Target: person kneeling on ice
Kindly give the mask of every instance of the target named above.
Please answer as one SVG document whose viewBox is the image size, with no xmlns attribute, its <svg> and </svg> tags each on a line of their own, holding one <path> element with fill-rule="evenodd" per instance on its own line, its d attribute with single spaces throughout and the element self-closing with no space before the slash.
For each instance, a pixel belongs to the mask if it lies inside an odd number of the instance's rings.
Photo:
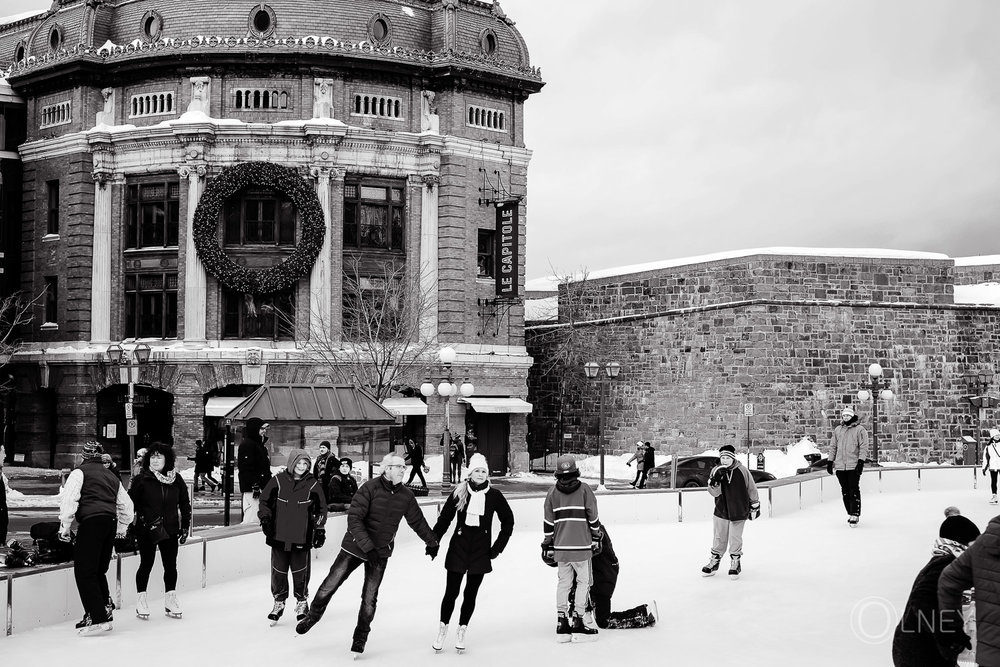
<svg viewBox="0 0 1000 667">
<path fill-rule="evenodd" d="M 310 458 L 304 450 L 296 449 L 289 452 L 286 469 L 270 479 L 263 488 L 259 503 L 258 516 L 262 530 L 271 549 L 271 591 L 275 603 L 268 618 L 274 625 L 282 615 L 289 592 L 288 575 L 290 570 L 296 600 L 295 613 L 298 620 L 302 620 L 307 613 L 308 587 L 311 571 L 311 548 L 321 548 L 325 541 L 326 502 L 321 483 L 310 471 Z"/>
<path fill-rule="evenodd" d="M 487 459 L 479 453 L 470 456 L 468 478 L 457 485 L 444 504 L 433 530 L 438 539 L 442 539 L 457 513 L 456 526 L 449 544 L 444 563 L 447 573 L 446 587 L 441 603 L 439 629 L 437 637 L 432 646 L 435 651 L 442 651 L 463 578 L 466 582 L 454 647 L 460 652 L 464 651 L 466 630 L 475 608 L 478 591 L 486 574 L 492 572 L 492 560 L 498 557 L 506 547 L 514 528 L 514 515 L 502 492 L 490 485 Z M 494 515 L 500 521 L 500 531 L 495 541 L 491 540 Z"/>
<path fill-rule="evenodd" d="M 998 473 L 1000 473 L 1000 430 L 994 428 L 989 430 L 990 440 L 984 450 L 985 459 L 982 471 L 984 477 L 989 471 L 991 482 L 991 497 L 989 501 L 990 504 L 997 504 L 998 500 L 997 495 L 997 485 Z"/>
<path fill-rule="evenodd" d="M 573 456 L 563 455 L 556 460 L 556 484 L 548 493 L 544 501 L 543 518 L 544 539 L 541 545 L 543 560 L 556 562 L 558 570 L 557 601 L 557 643 L 575 642 L 596 640 L 598 631 L 584 625 L 582 618 L 585 612 L 586 595 L 577 596 L 572 609 L 569 604 L 570 593 L 574 585 L 574 577 L 581 592 L 589 589 L 591 580 L 591 558 L 594 551 L 600 548 L 600 526 L 596 496 L 590 487 L 579 480 L 580 474 Z"/>
<path fill-rule="evenodd" d="M 375 613 L 378 593 L 388 562 L 394 547 L 394 539 L 400 522 L 404 516 L 412 529 L 426 543 L 428 555 L 433 559 L 438 552 L 438 540 L 425 518 L 412 491 L 401 483 L 406 465 L 402 457 L 390 453 L 381 460 L 382 474 L 362 485 L 353 498 L 347 516 L 347 528 L 339 552 L 326 577 L 320 586 L 305 617 L 296 626 L 297 634 L 305 634 L 322 618 L 333 595 L 350 575 L 360 566 L 364 566 L 364 579 L 361 603 L 351 649 L 354 659 L 364 652 Z"/>
<path fill-rule="evenodd" d="M 713 469 L 709 476 L 708 493 L 715 498 L 715 507 L 713 519 L 713 542 L 709 564 L 702 568 L 702 573 L 706 576 L 714 575 L 719 568 L 720 562 L 728 547 L 731 558 L 729 577 L 736 578 L 740 575 L 743 538 L 743 532 L 746 520 L 760 517 L 760 508 L 756 486 L 748 469 L 735 459 L 735 448 L 729 444 L 721 446 L 719 452 L 720 464 Z"/>
</svg>

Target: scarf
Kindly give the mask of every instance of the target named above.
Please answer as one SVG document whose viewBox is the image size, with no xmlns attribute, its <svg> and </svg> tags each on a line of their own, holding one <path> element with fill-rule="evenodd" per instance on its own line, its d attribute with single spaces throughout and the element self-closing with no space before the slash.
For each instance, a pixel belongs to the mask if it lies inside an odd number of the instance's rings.
<svg viewBox="0 0 1000 667">
<path fill-rule="evenodd" d="M 481 526 L 481 518 L 485 512 L 485 502 L 486 494 L 489 489 L 489 481 L 487 480 L 479 488 L 471 482 L 467 482 L 469 493 L 468 501 L 465 510 L 466 510 L 465 525 L 470 526 Z"/>
<path fill-rule="evenodd" d="M 962 554 L 967 548 L 967 546 L 955 541 L 940 537 L 935 539 L 933 551 L 933 556 L 947 555 L 951 555 L 956 558 Z"/>
<path fill-rule="evenodd" d="M 166 485 L 170 485 L 174 483 L 176 476 L 176 470 L 172 470 L 168 471 L 165 475 L 157 471 L 150 470 L 156 478 L 157 480 Z"/>
</svg>

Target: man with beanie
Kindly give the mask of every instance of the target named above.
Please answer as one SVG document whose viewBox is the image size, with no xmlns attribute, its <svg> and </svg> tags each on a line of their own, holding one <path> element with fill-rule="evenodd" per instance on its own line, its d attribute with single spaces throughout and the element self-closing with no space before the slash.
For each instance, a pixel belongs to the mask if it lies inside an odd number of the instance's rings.
<svg viewBox="0 0 1000 667">
<path fill-rule="evenodd" d="M 960 514 L 948 515 L 946 509 L 946 517 L 939 529 L 939 537 L 935 540 L 932 558 L 917 575 L 893 637 L 892 654 L 894 667 L 954 667 L 956 653 L 952 653 L 950 643 L 964 643 L 960 637 L 950 637 L 946 634 L 935 636 L 935 631 L 941 628 L 942 617 L 939 611 L 938 598 L 938 584 L 941 573 L 979 537 L 980 531 L 972 521 Z M 947 640 L 943 646 L 938 644 L 939 639 Z M 948 628 L 949 623 L 945 619 L 944 628 Z"/>
<path fill-rule="evenodd" d="M 243 524 L 258 523 L 259 498 L 263 488 L 271 478 L 269 450 L 266 445 L 268 424 L 264 423 L 262 419 L 254 417 L 247 420 L 237 455 L 238 479 L 242 497 Z"/>
<path fill-rule="evenodd" d="M 70 473 L 63 488 L 59 517 L 60 521 L 59 539 L 68 542 L 71 538 L 71 527 L 75 519 L 77 523 L 77 533 L 74 551 L 74 576 L 85 614 L 84 618 L 78 625 L 78 633 L 83 636 L 110 631 L 113 607 L 106 575 L 110 564 L 115 536 L 124 537 L 128 525 L 132 523 L 134 516 L 133 503 L 118 477 L 102 463 L 103 448 L 97 442 L 89 442 L 83 445 L 82 464 Z"/>
<path fill-rule="evenodd" d="M 852 408 L 846 407 L 841 411 L 842 423 L 835 428 L 830 443 L 829 461 L 827 469 L 829 474 L 836 473 L 842 492 L 843 502 L 848 515 L 848 524 L 855 528 L 859 521 L 861 512 L 860 477 L 862 473 L 864 462 L 869 456 L 868 434 L 865 428 L 860 425 L 858 416 Z"/>
<path fill-rule="evenodd" d="M 713 541 L 709 563 L 701 569 L 704 576 L 712 576 L 718 571 L 721 560 L 728 547 L 731 558 L 729 576 L 734 579 L 740 576 L 744 526 L 747 520 L 759 517 L 760 509 L 757 490 L 751 474 L 745 466 L 736 460 L 734 445 L 725 444 L 719 450 L 720 464 L 709 473 L 708 493 L 716 499 L 713 517 Z"/>
<path fill-rule="evenodd" d="M 307 614 L 296 626 L 297 634 L 305 634 L 321 619 L 334 593 L 358 567 L 364 565 L 364 579 L 361 604 L 350 650 L 355 658 L 364 651 L 375 613 L 378 593 L 388 562 L 394 547 L 394 540 L 400 521 L 405 517 L 411 528 L 426 544 L 426 552 L 432 559 L 436 557 L 439 548 L 437 538 L 424 516 L 412 491 L 402 483 L 405 466 L 403 458 L 394 454 L 387 454 L 382 461 L 382 474 L 362 485 L 354 497 L 348 511 L 347 530 L 342 541 L 341 548 L 325 579 L 317 590 Z"/>
<path fill-rule="evenodd" d="M 989 471 L 991 480 L 991 496 L 989 504 L 998 504 L 997 493 L 997 479 L 1000 472 L 1000 430 L 994 428 L 989 430 L 990 440 L 984 451 L 983 476 Z"/>
<path fill-rule="evenodd" d="M 591 585 L 591 558 L 601 547 L 601 535 L 596 496 L 590 487 L 579 480 L 580 474 L 573 456 L 563 455 L 557 459 L 555 476 L 557 481 L 545 498 L 543 513 L 543 525 L 544 537 L 541 545 L 543 560 L 555 562 L 558 568 L 556 637 L 558 643 L 589 641 L 597 639 L 597 630 L 583 624 L 588 589 Z M 579 594 L 575 596 L 573 609 L 569 608 L 570 593 L 574 585 L 574 577 Z"/>
</svg>

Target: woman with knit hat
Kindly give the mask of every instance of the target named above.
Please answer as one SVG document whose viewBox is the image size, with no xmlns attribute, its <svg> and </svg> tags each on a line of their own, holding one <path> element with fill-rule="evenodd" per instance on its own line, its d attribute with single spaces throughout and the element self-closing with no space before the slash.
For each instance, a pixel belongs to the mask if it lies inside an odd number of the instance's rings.
<svg viewBox="0 0 1000 667">
<path fill-rule="evenodd" d="M 991 496 L 989 504 L 998 504 L 997 491 L 997 479 L 1000 472 L 1000 430 L 995 428 L 989 430 L 990 440 L 984 451 L 984 462 L 982 470 L 984 477 L 989 470 L 991 481 Z"/>
<path fill-rule="evenodd" d="M 850 406 L 843 408 L 841 415 L 842 423 L 835 428 L 831 438 L 828 468 L 828 474 L 836 474 L 841 487 L 843 502 L 848 515 L 848 525 L 855 528 L 860 521 L 861 507 L 860 479 L 865 461 L 869 453 L 869 438 L 867 430 L 860 425 L 859 418 Z"/>
<path fill-rule="evenodd" d="M 505 548 L 513 530 L 514 518 L 512 510 L 501 492 L 490 485 L 488 464 L 484 455 L 476 453 L 470 456 L 467 479 L 457 485 L 445 503 L 433 530 L 440 542 L 457 514 L 456 526 L 449 545 L 445 560 L 447 575 L 446 589 L 441 604 L 439 631 L 433 645 L 435 651 L 442 651 L 463 578 L 466 582 L 457 630 L 455 648 L 460 652 L 464 651 L 466 630 L 475 608 L 477 593 L 485 575 L 493 570 L 491 563 Z M 496 540 L 492 540 L 492 527 L 494 515 L 499 519 L 501 528 Z"/>
<path fill-rule="evenodd" d="M 980 529 L 970 520 L 958 513 L 946 517 L 939 529 L 939 536 L 935 541 L 931 559 L 917 575 L 893 637 L 892 654 L 894 667 L 950 667 L 956 664 L 954 657 L 945 658 L 940 648 L 934 631 L 943 627 L 938 598 L 938 584 L 941 573 L 950 564 L 980 535 Z M 942 647 L 946 653 L 949 647 Z"/>
</svg>

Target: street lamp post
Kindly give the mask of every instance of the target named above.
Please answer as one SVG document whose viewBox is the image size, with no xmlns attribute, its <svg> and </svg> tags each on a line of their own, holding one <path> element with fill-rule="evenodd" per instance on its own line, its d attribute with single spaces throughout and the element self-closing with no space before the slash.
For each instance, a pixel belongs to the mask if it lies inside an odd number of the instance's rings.
<svg viewBox="0 0 1000 667">
<path fill-rule="evenodd" d="M 964 375 L 963 380 L 969 394 L 965 397 L 976 412 L 975 457 L 975 464 L 979 464 L 980 443 L 982 432 L 982 422 L 987 408 L 996 407 L 1000 399 L 989 394 L 989 388 L 993 378 L 993 373 L 982 372 L 974 374 Z"/>
<path fill-rule="evenodd" d="M 151 354 L 151 347 L 145 343 L 137 343 L 129 351 L 120 344 L 112 344 L 107 348 L 106 353 L 110 362 L 119 365 L 120 383 L 127 384 L 128 392 L 125 407 L 126 424 L 129 438 L 129 460 L 127 464 L 130 476 L 135 455 L 135 429 L 128 429 L 128 420 L 135 420 L 134 413 L 135 384 L 138 380 L 140 367 L 149 361 Z"/>
<path fill-rule="evenodd" d="M 889 388 L 889 381 L 883 377 L 883 368 L 877 363 L 872 363 L 868 369 L 869 382 L 857 393 L 858 400 L 864 402 L 872 399 L 872 455 L 875 465 L 879 465 L 879 449 L 878 438 L 879 422 L 878 415 L 879 399 L 890 401 L 893 397 L 893 393 Z"/>
<path fill-rule="evenodd" d="M 603 364 L 592 361 L 584 364 L 584 371 L 588 379 L 598 382 L 600 386 L 599 399 L 599 420 L 598 429 L 599 433 L 598 444 L 600 464 L 600 472 L 599 489 L 605 489 L 605 436 L 604 429 L 605 407 L 605 396 L 610 383 L 618 377 L 622 366 L 616 362 L 610 362 Z M 599 377 L 603 366 L 605 377 Z"/>
<path fill-rule="evenodd" d="M 442 439 L 442 471 L 441 494 L 446 496 L 450 491 L 451 484 L 450 473 L 450 448 L 452 439 L 450 427 L 450 399 L 453 395 L 460 394 L 464 397 L 470 397 L 475 391 L 474 385 L 467 379 L 458 387 L 452 380 L 452 364 L 457 356 L 455 350 L 450 347 L 442 347 L 437 354 L 441 365 L 442 380 L 435 386 L 429 378 L 420 386 L 420 392 L 427 399 L 437 393 L 444 400 L 445 420 L 445 428 Z"/>
</svg>

